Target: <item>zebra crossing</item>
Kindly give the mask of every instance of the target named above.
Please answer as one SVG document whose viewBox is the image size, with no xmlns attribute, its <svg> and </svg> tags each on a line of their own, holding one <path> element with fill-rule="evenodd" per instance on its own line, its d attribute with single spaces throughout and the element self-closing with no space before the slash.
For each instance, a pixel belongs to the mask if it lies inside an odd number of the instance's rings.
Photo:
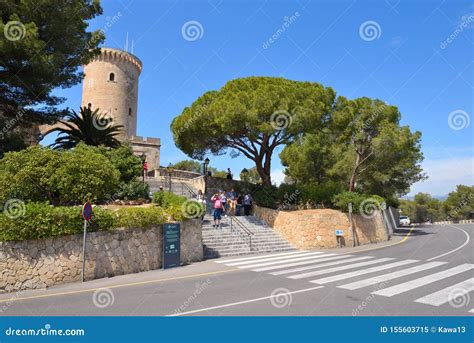
<svg viewBox="0 0 474 343">
<path fill-rule="evenodd" d="M 216 263 L 256 272 L 266 272 L 271 275 L 294 280 L 303 280 L 313 284 L 326 286 L 334 283 L 336 288 L 352 291 L 378 285 L 383 287 L 372 290 L 370 294 L 383 297 L 392 297 L 422 289 L 426 286 L 442 280 L 448 280 L 452 277 L 459 276 L 466 279 L 421 297 L 414 300 L 414 302 L 437 307 L 449 303 L 458 308 L 468 306 L 470 301 L 469 293 L 474 292 L 474 280 L 472 272 L 474 264 L 466 263 L 458 265 L 448 266 L 448 262 L 438 261 L 425 261 L 413 259 L 399 259 L 388 257 L 362 256 L 358 255 L 302 251 L 257 256 L 215 260 Z M 397 281 L 397 279 L 409 277 L 408 281 Z M 474 313 L 474 309 L 468 309 L 468 313 Z M 357 277 L 356 281 L 350 280 Z M 386 283 L 390 282 L 390 287 Z"/>
</svg>

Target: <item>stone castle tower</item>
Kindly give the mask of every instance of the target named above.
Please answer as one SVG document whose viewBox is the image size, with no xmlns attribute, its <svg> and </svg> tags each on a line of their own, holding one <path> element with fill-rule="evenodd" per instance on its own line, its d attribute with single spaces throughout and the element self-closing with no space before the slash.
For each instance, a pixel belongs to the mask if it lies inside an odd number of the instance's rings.
<svg viewBox="0 0 474 343">
<path fill-rule="evenodd" d="M 160 140 L 156 138 L 144 138 L 136 135 L 138 114 L 138 82 L 142 67 L 142 63 L 138 57 L 126 51 L 112 48 L 102 48 L 101 53 L 84 67 L 84 72 L 82 100 L 82 106 L 89 107 L 93 110 L 97 109 L 113 119 L 113 124 L 123 126 L 123 132 L 118 136 L 118 140 L 130 142 L 135 154 L 140 155 L 145 154 L 149 165 L 149 170 L 158 169 L 160 165 Z"/>
<path fill-rule="evenodd" d="M 100 112 L 112 118 L 114 125 L 123 125 L 123 132 L 120 139 L 129 139 L 136 136 L 137 120 L 138 86 L 138 81 L 142 68 L 142 62 L 135 56 L 127 52 L 121 50 L 109 48 L 102 48 L 100 54 L 84 67 L 84 72 L 85 76 L 83 80 L 82 106 L 92 108 L 92 110 L 99 109 Z"/>
</svg>

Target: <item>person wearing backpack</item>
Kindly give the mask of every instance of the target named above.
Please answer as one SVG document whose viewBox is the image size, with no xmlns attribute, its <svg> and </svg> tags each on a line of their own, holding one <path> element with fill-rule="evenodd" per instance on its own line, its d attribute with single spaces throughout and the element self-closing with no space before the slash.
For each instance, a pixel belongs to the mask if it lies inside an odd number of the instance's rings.
<svg viewBox="0 0 474 343">
<path fill-rule="evenodd" d="M 211 201 L 213 205 L 213 215 L 214 223 L 213 228 L 220 228 L 220 223 L 223 206 L 220 194 L 216 193 L 212 196 Z"/>
</svg>

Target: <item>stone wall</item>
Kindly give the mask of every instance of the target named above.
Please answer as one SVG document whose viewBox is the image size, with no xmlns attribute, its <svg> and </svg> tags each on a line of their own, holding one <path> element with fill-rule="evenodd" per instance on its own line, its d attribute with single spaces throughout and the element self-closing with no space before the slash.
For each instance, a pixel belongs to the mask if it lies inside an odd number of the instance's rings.
<svg viewBox="0 0 474 343">
<path fill-rule="evenodd" d="M 32 288 L 42 288 L 57 284 L 80 281 L 82 264 L 82 234 L 78 234 L 46 239 L 19 241 L 0 242 L 0 292 Z M 158 269 L 162 267 L 162 229 L 161 225 L 155 228 L 147 229 L 119 229 L 112 231 L 102 231 L 89 233 L 86 242 L 86 268 L 85 279 L 87 280 Z M 189 220 L 181 224 L 181 260 L 184 264 L 203 260 L 202 232 L 200 220 Z"/>
<path fill-rule="evenodd" d="M 322 248 L 332 248 L 337 247 L 337 239 L 335 233 L 335 229 L 340 229 L 344 232 L 342 243 L 345 246 L 353 246 L 353 240 L 349 229 L 350 225 L 348 214 L 336 210 L 328 209 L 320 209 L 289 211 L 280 211 L 254 206 L 254 213 L 269 224 L 287 240 L 296 247 L 301 249 Z M 353 215 L 353 224 L 355 240 L 357 245 L 361 245 L 389 240 L 388 239 L 382 216 L 380 212 L 376 212 L 372 218 L 366 218 L 357 214 Z"/>
</svg>

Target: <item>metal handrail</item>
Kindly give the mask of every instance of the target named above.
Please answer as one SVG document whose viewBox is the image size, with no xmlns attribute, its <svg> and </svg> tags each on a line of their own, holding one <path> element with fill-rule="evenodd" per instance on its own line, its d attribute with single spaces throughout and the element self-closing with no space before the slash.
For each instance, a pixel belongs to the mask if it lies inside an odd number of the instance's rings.
<svg viewBox="0 0 474 343">
<path fill-rule="evenodd" d="M 183 182 L 181 182 L 182 188 L 182 192 L 184 196 L 184 193 L 183 188 L 187 188 L 185 189 L 190 193 L 192 197 L 196 198 L 197 196 L 197 194 L 192 190 L 190 186 Z"/>
<path fill-rule="evenodd" d="M 247 228 L 244 224 L 233 215 L 232 214 L 228 214 L 230 218 L 230 221 L 231 231 L 235 231 L 232 229 L 234 228 L 233 223 L 234 222 L 236 223 L 239 230 L 238 233 L 241 234 L 240 230 L 241 232 L 242 230 L 244 234 L 245 233 L 249 241 L 249 249 L 251 252 L 252 248 L 252 236 L 255 234 Z"/>
</svg>

